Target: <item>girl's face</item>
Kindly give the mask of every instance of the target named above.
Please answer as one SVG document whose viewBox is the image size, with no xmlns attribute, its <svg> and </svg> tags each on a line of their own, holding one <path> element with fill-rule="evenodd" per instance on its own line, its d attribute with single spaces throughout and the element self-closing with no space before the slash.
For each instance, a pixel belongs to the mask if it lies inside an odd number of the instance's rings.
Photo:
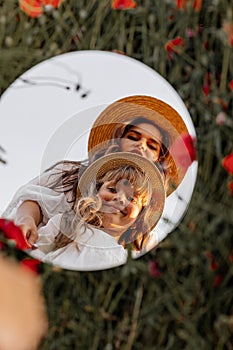
<svg viewBox="0 0 233 350">
<path fill-rule="evenodd" d="M 162 141 L 162 136 L 159 130 L 153 125 L 145 123 L 141 123 L 136 126 L 132 126 L 132 128 L 126 132 L 124 136 L 120 141 L 120 145 L 121 151 L 126 152 L 130 152 L 138 154 L 154 162 L 158 160 L 160 154 Z"/>
<path fill-rule="evenodd" d="M 102 201 L 102 206 L 100 210 L 102 213 L 102 218 L 103 228 L 110 234 L 115 237 L 117 237 L 124 233 L 136 220 L 142 209 L 142 198 L 134 194 L 134 189 L 131 183 L 127 179 L 123 179 L 117 182 L 113 181 L 108 181 L 103 184 L 99 190 L 98 194 Z"/>
</svg>

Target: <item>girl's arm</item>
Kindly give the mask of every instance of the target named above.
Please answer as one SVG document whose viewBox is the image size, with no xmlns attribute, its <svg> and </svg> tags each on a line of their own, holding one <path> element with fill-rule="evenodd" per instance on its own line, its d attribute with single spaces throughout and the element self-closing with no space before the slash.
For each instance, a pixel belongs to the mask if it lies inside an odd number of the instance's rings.
<svg viewBox="0 0 233 350">
<path fill-rule="evenodd" d="M 41 223 L 42 219 L 42 216 L 41 209 L 38 203 L 34 201 L 28 200 L 22 203 L 17 210 L 16 215 L 14 220 L 15 224 L 19 226 L 21 229 L 23 233 L 29 244 L 33 245 L 37 240 L 38 238 L 37 226 Z"/>
</svg>

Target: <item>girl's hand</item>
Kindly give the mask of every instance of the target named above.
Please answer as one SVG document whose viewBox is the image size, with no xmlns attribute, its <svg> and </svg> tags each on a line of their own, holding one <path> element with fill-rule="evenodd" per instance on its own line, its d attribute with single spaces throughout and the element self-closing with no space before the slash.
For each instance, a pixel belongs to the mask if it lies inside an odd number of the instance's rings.
<svg viewBox="0 0 233 350">
<path fill-rule="evenodd" d="M 35 221 L 33 217 L 29 216 L 23 216 L 25 217 L 21 217 L 15 220 L 15 224 L 20 227 L 22 231 L 24 236 L 29 244 L 32 246 L 33 246 L 36 241 L 37 241 L 38 237 L 37 227 Z"/>
</svg>

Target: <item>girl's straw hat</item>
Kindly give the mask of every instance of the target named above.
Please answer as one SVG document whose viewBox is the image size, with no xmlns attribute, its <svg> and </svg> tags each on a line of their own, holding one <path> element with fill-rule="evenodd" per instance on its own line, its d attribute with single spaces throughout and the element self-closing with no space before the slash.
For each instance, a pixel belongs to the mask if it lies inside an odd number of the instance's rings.
<svg viewBox="0 0 233 350">
<path fill-rule="evenodd" d="M 99 178 L 110 170 L 118 169 L 122 167 L 128 166 L 132 166 L 138 169 L 145 174 L 146 179 L 150 182 L 152 190 L 152 195 L 150 203 L 147 208 L 147 215 L 148 223 L 150 231 L 154 228 L 162 214 L 164 206 L 165 200 L 165 196 L 164 181 L 162 176 L 156 165 L 149 160 L 139 155 L 128 152 L 118 152 L 106 155 L 100 158 L 89 165 L 80 178 L 78 185 L 77 191 L 78 195 L 86 196 L 88 191 L 91 187 L 94 182 L 95 185 L 97 177 Z"/>
<path fill-rule="evenodd" d="M 88 141 L 88 153 L 97 146 L 102 143 L 111 139 L 114 131 L 120 124 L 125 124 L 138 117 L 143 117 L 156 123 L 160 127 L 167 131 L 170 136 L 171 144 L 181 136 L 179 135 L 188 133 L 187 127 L 179 113 L 168 104 L 156 98 L 148 96 L 129 96 L 116 101 L 103 110 L 93 124 Z"/>
</svg>

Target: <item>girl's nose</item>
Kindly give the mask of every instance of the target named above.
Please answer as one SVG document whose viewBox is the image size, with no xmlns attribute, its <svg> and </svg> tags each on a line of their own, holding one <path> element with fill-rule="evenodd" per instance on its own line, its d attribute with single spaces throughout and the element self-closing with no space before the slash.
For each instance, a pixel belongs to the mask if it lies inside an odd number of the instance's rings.
<svg viewBox="0 0 233 350">
<path fill-rule="evenodd" d="M 125 193 L 123 191 L 119 191 L 115 194 L 114 199 L 114 201 L 117 201 L 121 204 L 119 205 L 124 205 L 124 207 L 127 203 L 127 199 Z"/>
</svg>

